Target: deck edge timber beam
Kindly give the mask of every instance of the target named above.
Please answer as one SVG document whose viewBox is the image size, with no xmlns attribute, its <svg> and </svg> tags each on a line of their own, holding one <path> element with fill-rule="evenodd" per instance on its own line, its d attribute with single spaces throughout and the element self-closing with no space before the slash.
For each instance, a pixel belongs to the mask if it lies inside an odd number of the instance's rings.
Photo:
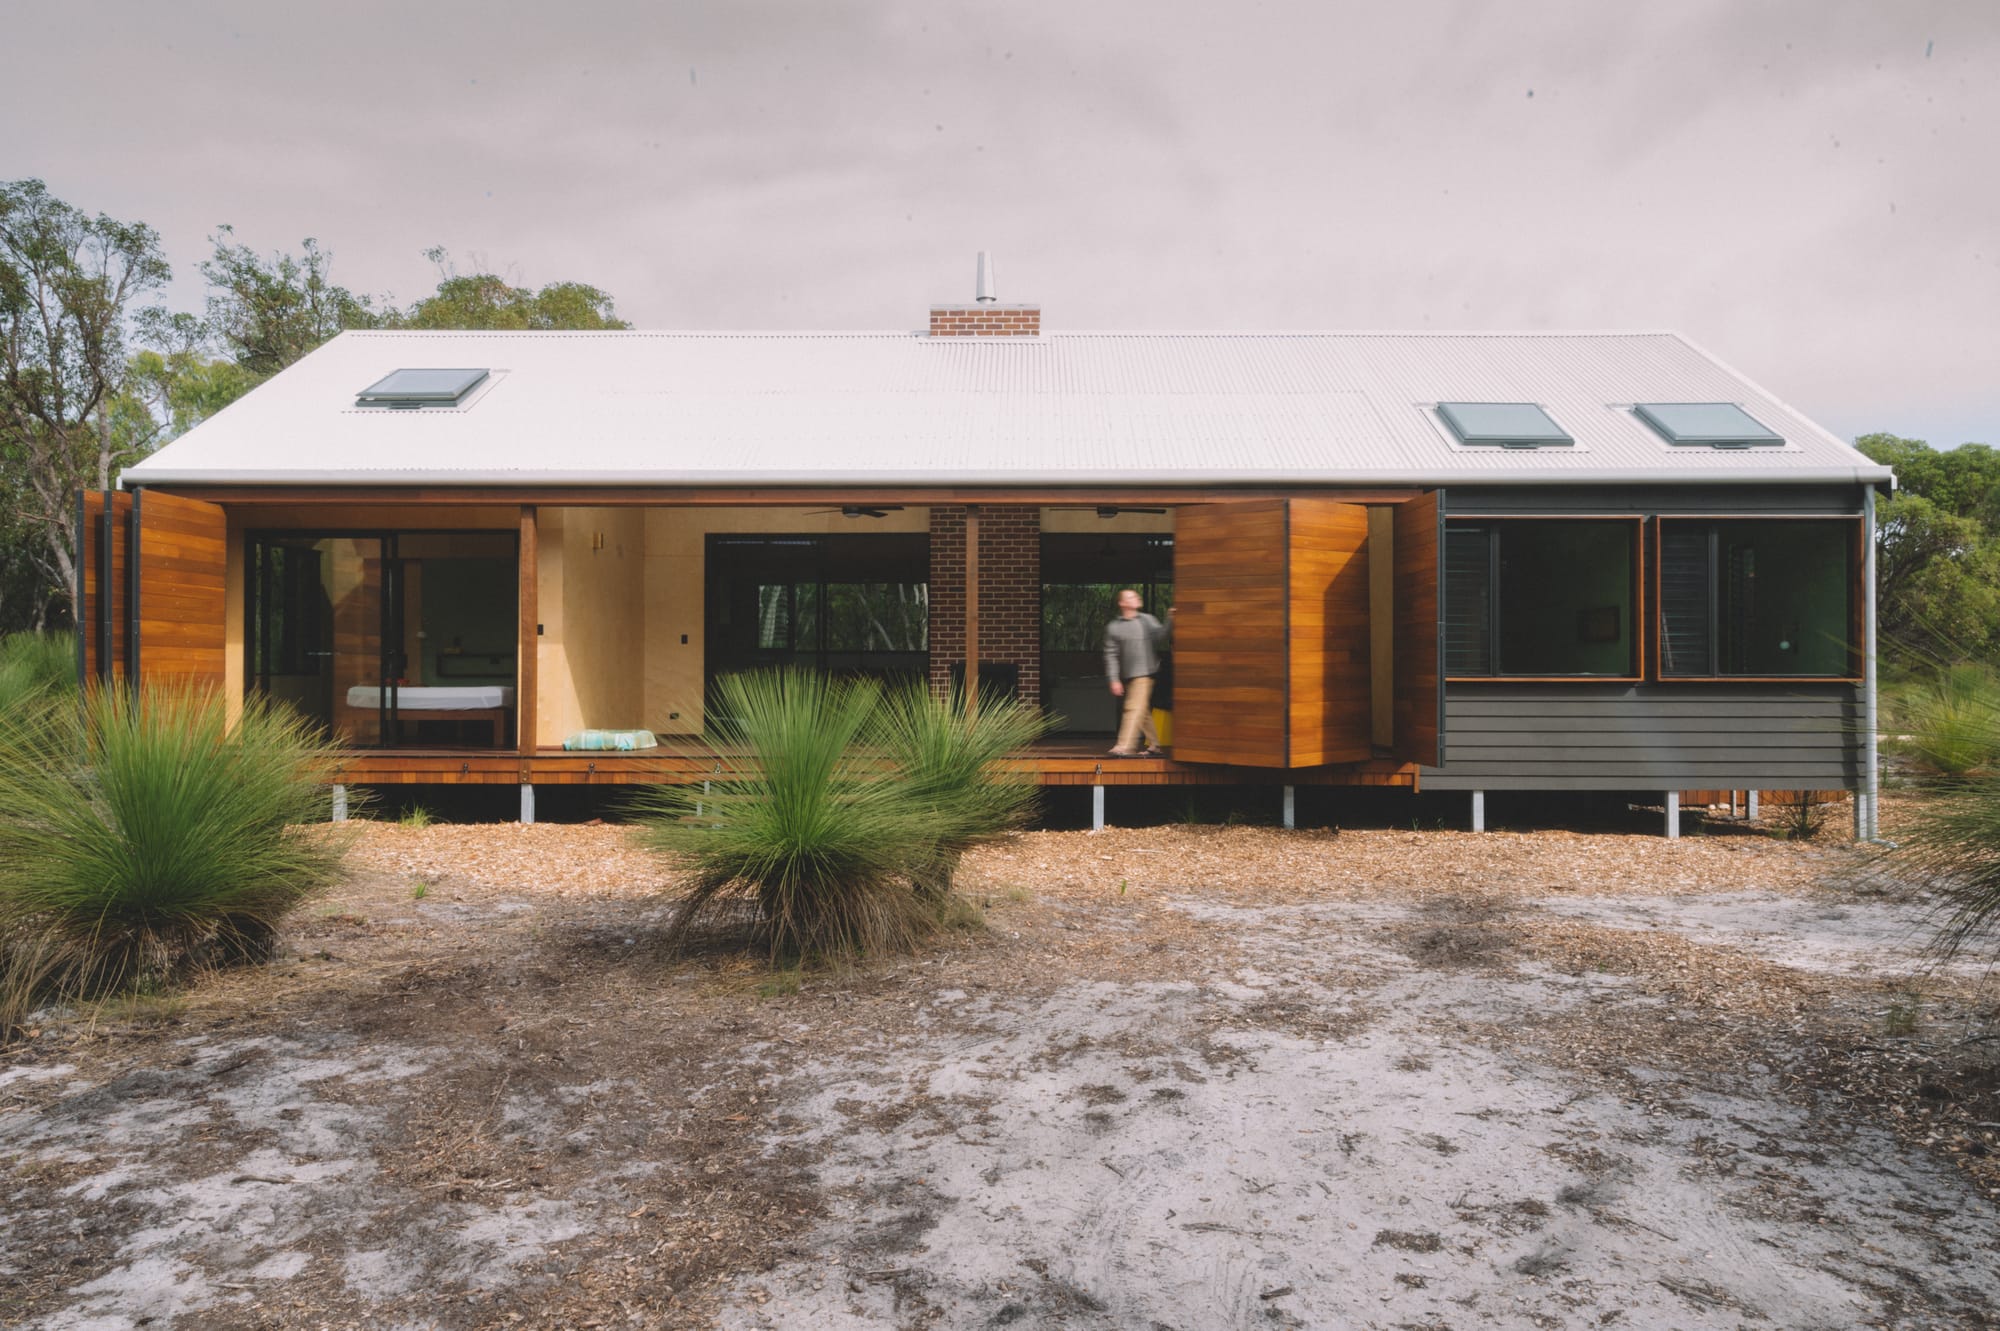
<svg viewBox="0 0 2000 1331">
<path fill-rule="evenodd" d="M 326 776 L 329 785 L 591 785 L 690 784 L 714 777 L 714 756 L 698 751 L 625 753 L 548 750 L 527 754 L 498 750 L 429 751 L 351 750 L 338 755 Z M 1137 785 L 1250 785 L 1383 786 L 1417 788 L 1418 768 L 1388 759 L 1319 769 L 1275 769 L 1175 762 L 1171 759 L 1126 759 L 1112 765 L 1091 757 L 1064 755 L 1019 756 L 1004 763 L 1005 770 L 1030 773 L 1039 786 Z"/>
</svg>

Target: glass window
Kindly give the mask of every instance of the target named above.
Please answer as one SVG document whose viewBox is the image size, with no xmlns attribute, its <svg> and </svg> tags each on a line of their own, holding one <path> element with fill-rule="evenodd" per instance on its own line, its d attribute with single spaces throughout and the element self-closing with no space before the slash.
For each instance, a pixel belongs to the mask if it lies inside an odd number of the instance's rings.
<svg viewBox="0 0 2000 1331">
<path fill-rule="evenodd" d="M 911 534 L 769 535 L 712 535 L 707 540 L 707 671 L 711 681 L 719 673 L 791 664 L 837 673 L 893 679 L 922 678 L 928 666 L 928 536 Z"/>
<path fill-rule="evenodd" d="M 928 650 L 928 589 L 925 583 L 856 582 L 826 584 L 827 648 L 834 652 L 923 652 Z"/>
<path fill-rule="evenodd" d="M 1721 448 L 1779 447 L 1785 441 L 1734 403 L 1669 403 L 1635 405 L 1634 412 L 1672 445 Z"/>
<path fill-rule="evenodd" d="M 1438 413 L 1463 445 L 1515 448 L 1572 447 L 1575 441 L 1541 406 L 1531 403 L 1440 402 L 1437 406 Z"/>
<path fill-rule="evenodd" d="M 1636 528 L 1634 520 L 1531 519 L 1451 524 L 1447 528 L 1445 584 L 1445 647 L 1448 676 L 1523 676 L 1632 677 L 1636 672 L 1634 545 Z"/>
<path fill-rule="evenodd" d="M 1663 676 L 1850 677 L 1856 673 L 1854 617 L 1858 523 L 1843 519 L 1663 519 L 1661 523 L 1661 672 Z"/>
</svg>

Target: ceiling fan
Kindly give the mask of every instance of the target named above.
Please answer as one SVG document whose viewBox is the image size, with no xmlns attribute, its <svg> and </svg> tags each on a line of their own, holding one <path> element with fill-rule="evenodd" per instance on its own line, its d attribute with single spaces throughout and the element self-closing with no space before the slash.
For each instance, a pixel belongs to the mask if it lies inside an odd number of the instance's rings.
<svg viewBox="0 0 2000 1331">
<path fill-rule="evenodd" d="M 843 517 L 879 519 L 894 511 L 902 511 L 903 505 L 843 505 L 836 509 L 831 508 L 807 511 L 806 516 L 828 515 L 837 512 Z"/>
<path fill-rule="evenodd" d="M 1105 519 L 1115 518 L 1121 514 L 1165 514 L 1168 510 L 1164 507 L 1136 507 L 1130 506 L 1076 504 L 1078 505 L 1053 505 L 1049 507 L 1062 510 L 1094 511 L 1098 517 Z"/>
</svg>

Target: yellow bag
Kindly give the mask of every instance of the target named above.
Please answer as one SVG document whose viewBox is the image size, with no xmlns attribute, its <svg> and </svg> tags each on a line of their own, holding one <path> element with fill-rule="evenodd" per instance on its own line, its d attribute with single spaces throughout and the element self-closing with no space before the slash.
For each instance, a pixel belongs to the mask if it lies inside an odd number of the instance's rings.
<svg viewBox="0 0 2000 1331">
<path fill-rule="evenodd" d="M 1171 747 L 1172 742 L 1172 709 L 1154 708 L 1151 712 L 1151 717 L 1161 748 Z"/>
</svg>

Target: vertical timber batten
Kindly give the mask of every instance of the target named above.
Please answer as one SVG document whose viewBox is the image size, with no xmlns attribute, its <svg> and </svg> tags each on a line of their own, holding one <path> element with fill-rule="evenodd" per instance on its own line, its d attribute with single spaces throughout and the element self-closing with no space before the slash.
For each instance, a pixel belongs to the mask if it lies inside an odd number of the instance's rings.
<svg viewBox="0 0 2000 1331">
<path fill-rule="evenodd" d="M 518 574 L 517 614 L 518 628 L 516 701 L 517 752 L 525 757 L 533 754 L 536 746 L 538 715 L 537 699 L 538 689 L 539 608 L 538 601 L 538 515 L 536 506 L 524 505 L 519 511 Z"/>
<path fill-rule="evenodd" d="M 114 573 L 117 563 L 115 556 L 117 534 L 114 516 L 115 494 L 107 487 L 103 492 L 100 513 L 100 534 L 96 586 L 98 616 L 97 675 L 101 681 L 110 681 L 115 657 L 113 639 L 115 582 Z"/>
</svg>

